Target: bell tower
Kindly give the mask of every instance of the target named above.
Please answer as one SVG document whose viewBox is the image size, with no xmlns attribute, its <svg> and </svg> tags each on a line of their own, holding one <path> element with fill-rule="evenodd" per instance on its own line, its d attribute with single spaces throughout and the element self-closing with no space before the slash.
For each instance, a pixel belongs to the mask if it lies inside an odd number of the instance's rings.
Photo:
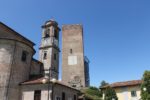
<svg viewBox="0 0 150 100">
<path fill-rule="evenodd" d="M 52 78 L 58 79 L 59 63 L 59 51 L 60 53 L 59 46 L 59 35 L 60 27 L 59 29 L 58 24 L 57 22 L 53 20 L 48 20 L 50 21 L 46 21 L 44 25 L 42 27 L 42 35 L 41 44 L 39 50 L 39 59 L 44 65 L 45 76 L 46 75 L 48 76 L 49 74 L 51 79 Z"/>
</svg>

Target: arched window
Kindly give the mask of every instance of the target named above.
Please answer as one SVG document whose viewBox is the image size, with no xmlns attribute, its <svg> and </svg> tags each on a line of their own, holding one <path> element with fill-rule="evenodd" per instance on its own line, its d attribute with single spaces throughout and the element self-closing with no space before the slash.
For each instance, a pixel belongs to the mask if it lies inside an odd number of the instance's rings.
<svg viewBox="0 0 150 100">
<path fill-rule="evenodd" d="M 48 30 L 45 30 L 45 38 L 50 36 L 49 33 L 50 33 L 50 29 L 46 29 Z"/>
<path fill-rule="evenodd" d="M 28 52 L 26 51 L 22 51 L 22 55 L 21 59 L 24 63 L 25 61 L 26 63 L 27 57 Z"/>
<path fill-rule="evenodd" d="M 47 51 L 44 51 L 43 59 L 47 59 Z"/>
<path fill-rule="evenodd" d="M 70 48 L 70 54 L 74 53 L 73 52 L 72 48 L 71 50 Z"/>
</svg>

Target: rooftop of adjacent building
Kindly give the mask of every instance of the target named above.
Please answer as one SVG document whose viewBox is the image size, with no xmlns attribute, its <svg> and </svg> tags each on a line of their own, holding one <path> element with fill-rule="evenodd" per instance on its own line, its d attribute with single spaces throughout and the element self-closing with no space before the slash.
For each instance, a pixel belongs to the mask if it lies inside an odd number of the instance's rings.
<svg viewBox="0 0 150 100">
<path fill-rule="evenodd" d="M 103 89 L 109 87 L 116 88 L 121 87 L 134 86 L 141 85 L 142 84 L 142 80 L 129 80 L 131 81 L 118 82 L 113 83 L 102 87 L 100 88 Z"/>
<path fill-rule="evenodd" d="M 30 85 L 41 84 L 45 85 L 43 84 L 48 84 L 48 83 L 52 84 L 52 81 L 46 81 L 46 83 L 43 83 L 43 80 L 46 79 L 45 77 L 42 77 L 38 78 L 30 79 L 24 82 L 20 83 L 20 85 Z M 73 89 L 77 91 L 80 91 L 76 89 L 71 87 L 60 81 L 56 80 L 55 83 L 56 84 L 63 86 L 67 88 Z"/>
</svg>

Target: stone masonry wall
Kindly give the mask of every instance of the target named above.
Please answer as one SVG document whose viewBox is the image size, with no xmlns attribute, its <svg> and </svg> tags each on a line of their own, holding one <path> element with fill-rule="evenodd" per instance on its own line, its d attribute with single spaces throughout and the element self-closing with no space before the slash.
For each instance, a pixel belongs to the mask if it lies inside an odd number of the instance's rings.
<svg viewBox="0 0 150 100">
<path fill-rule="evenodd" d="M 0 93 L 0 100 L 20 100 L 20 90 L 19 83 L 24 81 L 27 80 L 28 80 L 30 71 L 31 64 L 31 60 L 34 53 L 33 48 L 21 42 L 18 42 L 14 40 L 2 39 L 0 39 L 0 78 L 0 91 L 3 93 Z M 25 62 L 24 63 L 21 59 L 23 50 L 27 52 L 27 57 Z"/>
<path fill-rule="evenodd" d="M 84 56 L 83 39 L 83 32 L 82 25 L 76 24 L 74 25 L 63 25 L 62 30 L 62 81 L 67 84 L 71 81 L 72 82 L 77 86 L 81 85 L 81 86 L 85 87 L 85 77 L 84 60 Z M 76 75 L 77 77 L 75 80 Z"/>
</svg>

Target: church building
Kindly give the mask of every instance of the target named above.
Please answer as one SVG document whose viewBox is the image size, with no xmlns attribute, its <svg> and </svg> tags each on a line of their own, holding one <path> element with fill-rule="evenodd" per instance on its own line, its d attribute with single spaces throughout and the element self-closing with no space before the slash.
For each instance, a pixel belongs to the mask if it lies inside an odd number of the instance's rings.
<svg viewBox="0 0 150 100">
<path fill-rule="evenodd" d="M 33 56 L 35 53 L 34 46 L 35 44 L 30 40 L 20 34 L 6 25 L 0 21 L 0 100 L 77 100 L 78 98 L 79 89 L 89 86 L 89 60 L 84 56 L 83 39 L 83 30 L 82 25 L 64 25 L 62 29 L 62 68 L 62 81 L 59 81 L 59 55 L 61 51 L 59 47 L 59 35 L 60 29 L 57 22 L 53 20 L 50 20 L 45 22 L 42 26 L 41 42 L 39 48 L 39 60 L 34 59 Z"/>
</svg>

